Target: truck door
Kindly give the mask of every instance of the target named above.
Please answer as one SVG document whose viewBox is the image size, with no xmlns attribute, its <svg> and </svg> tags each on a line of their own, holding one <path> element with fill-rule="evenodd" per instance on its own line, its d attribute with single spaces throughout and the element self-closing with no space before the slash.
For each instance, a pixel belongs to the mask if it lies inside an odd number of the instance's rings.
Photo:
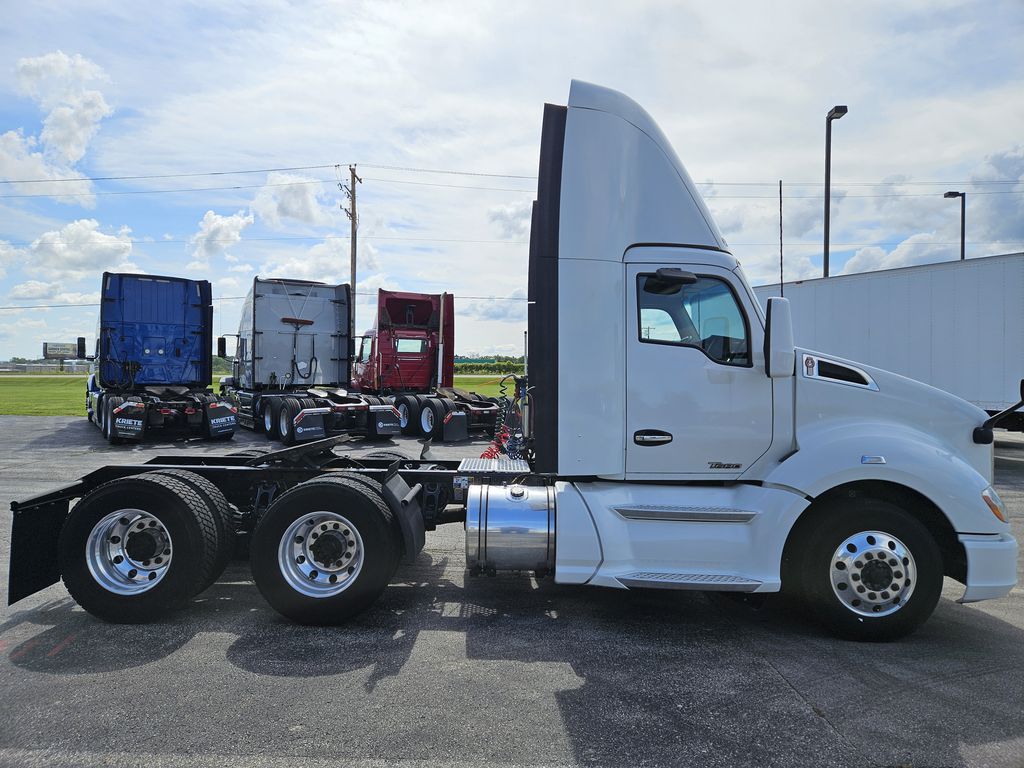
<svg viewBox="0 0 1024 768">
<path fill-rule="evenodd" d="M 733 273 L 722 267 L 651 262 L 626 264 L 626 475 L 635 479 L 665 479 L 736 478 L 769 448 L 772 438 L 772 385 L 764 370 L 762 346 L 763 330 L 748 293 Z M 652 256 L 663 249 L 650 249 Z"/>
</svg>

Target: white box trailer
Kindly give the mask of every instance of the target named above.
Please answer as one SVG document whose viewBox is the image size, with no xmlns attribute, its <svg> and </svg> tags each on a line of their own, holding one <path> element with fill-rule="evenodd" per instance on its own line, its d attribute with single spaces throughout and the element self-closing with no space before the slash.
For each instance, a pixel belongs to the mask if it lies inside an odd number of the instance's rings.
<svg viewBox="0 0 1024 768">
<path fill-rule="evenodd" d="M 1024 252 L 995 256 L 791 282 L 754 287 L 759 302 L 765 307 L 768 297 L 783 296 L 790 301 L 796 345 L 821 350 L 899 374 L 945 390 L 993 414 L 1016 403 L 1024 365 Z M 1020 420 L 1002 426 L 1022 428 Z"/>
</svg>

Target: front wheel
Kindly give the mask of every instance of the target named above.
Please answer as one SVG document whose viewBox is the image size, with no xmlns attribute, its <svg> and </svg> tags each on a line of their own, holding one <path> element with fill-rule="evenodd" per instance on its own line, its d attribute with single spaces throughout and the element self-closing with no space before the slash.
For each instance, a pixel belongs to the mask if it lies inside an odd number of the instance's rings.
<svg viewBox="0 0 1024 768">
<path fill-rule="evenodd" d="M 924 623 L 934 610 L 941 592 L 943 575 L 941 552 L 928 530 L 914 517 L 893 503 L 871 498 L 850 498 L 831 502 L 827 510 L 802 529 L 789 547 L 794 562 L 791 578 L 798 579 L 801 592 L 821 621 L 839 636 L 865 641 L 888 641 L 908 635 Z"/>
<path fill-rule="evenodd" d="M 300 484 L 279 497 L 262 517 L 253 535 L 251 546 L 251 562 L 253 577 L 259 590 L 275 610 L 296 622 L 315 625 L 338 624 L 366 609 L 380 596 L 397 568 L 401 547 L 390 510 L 375 489 L 350 479 L 322 477 Z"/>
</svg>

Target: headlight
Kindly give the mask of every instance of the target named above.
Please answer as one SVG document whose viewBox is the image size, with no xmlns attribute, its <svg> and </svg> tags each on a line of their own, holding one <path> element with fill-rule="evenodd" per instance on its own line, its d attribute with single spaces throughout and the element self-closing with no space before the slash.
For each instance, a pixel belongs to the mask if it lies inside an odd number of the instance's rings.
<svg viewBox="0 0 1024 768">
<path fill-rule="evenodd" d="M 981 492 L 982 498 L 986 504 L 997 518 L 1004 523 L 1008 523 L 1008 519 L 1005 506 L 993 487 L 990 486 Z"/>
</svg>

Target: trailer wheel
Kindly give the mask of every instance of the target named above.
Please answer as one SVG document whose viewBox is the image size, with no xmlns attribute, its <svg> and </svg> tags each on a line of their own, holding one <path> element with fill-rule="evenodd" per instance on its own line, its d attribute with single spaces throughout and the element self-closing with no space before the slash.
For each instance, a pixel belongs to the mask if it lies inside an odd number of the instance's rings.
<svg viewBox="0 0 1024 768">
<path fill-rule="evenodd" d="M 899 638 L 914 631 L 932 614 L 941 592 L 943 576 L 941 552 L 931 534 L 918 520 L 896 505 L 886 501 L 861 497 L 831 501 L 827 510 L 814 518 L 787 545 L 787 553 L 794 552 L 795 560 L 788 572 L 799 580 L 799 591 L 824 624 L 841 637 L 862 641 L 885 641 Z"/>
<path fill-rule="evenodd" d="M 303 483 L 287 491 L 274 502 L 259 521 L 251 541 L 251 561 L 253 577 L 260 591 L 274 609 L 296 622 L 317 625 L 339 624 L 364 610 L 380 596 L 397 568 L 401 550 L 401 544 L 390 510 L 377 493 L 365 484 L 346 479 L 320 477 Z"/>
<path fill-rule="evenodd" d="M 285 446 L 290 446 L 296 444 L 294 424 L 293 420 L 304 407 L 299 400 L 293 397 L 285 397 L 280 405 L 278 413 L 278 434 L 281 441 Z"/>
<path fill-rule="evenodd" d="M 208 577 L 208 583 L 202 584 L 199 590 L 201 592 L 212 586 L 221 575 L 234 554 L 236 534 L 232 522 L 231 508 L 221 490 L 212 482 L 199 474 L 185 470 L 170 470 L 153 471 L 152 475 L 171 477 L 187 484 L 202 497 L 213 514 L 217 532 L 217 553 L 213 570 Z"/>
<path fill-rule="evenodd" d="M 186 603 L 206 583 L 215 566 L 218 547 L 216 520 L 207 503 L 193 487 L 175 478 L 149 473 L 112 481 L 88 493 L 68 514 L 57 543 L 58 564 L 67 590 L 79 605 L 96 617 L 114 623 L 140 623 L 155 620 Z"/>
<path fill-rule="evenodd" d="M 419 400 L 415 396 L 403 395 L 395 398 L 395 405 L 399 413 L 401 431 L 403 435 L 415 435 L 419 433 L 419 429 L 418 425 L 422 406 Z"/>
<path fill-rule="evenodd" d="M 265 433 L 270 440 L 279 439 L 280 435 L 278 427 L 281 405 L 281 398 L 276 397 L 265 399 L 262 410 L 262 419 Z"/>
<path fill-rule="evenodd" d="M 105 424 L 104 435 L 109 443 L 113 445 L 121 444 L 124 441 L 116 435 L 114 427 L 114 421 L 116 417 L 114 416 L 113 409 L 125 402 L 124 398 L 116 396 L 112 396 L 107 399 L 104 407 L 105 411 Z"/>
</svg>

